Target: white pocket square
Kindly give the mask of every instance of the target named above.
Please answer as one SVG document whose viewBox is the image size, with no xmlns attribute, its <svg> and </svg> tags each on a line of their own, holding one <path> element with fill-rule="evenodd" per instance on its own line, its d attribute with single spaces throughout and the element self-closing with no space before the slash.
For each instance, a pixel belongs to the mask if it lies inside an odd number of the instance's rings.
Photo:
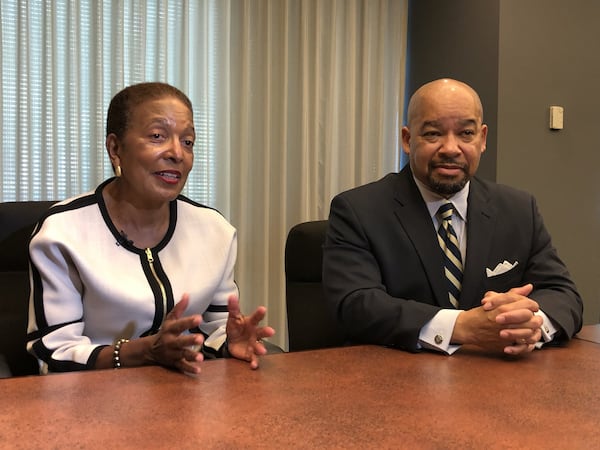
<svg viewBox="0 0 600 450">
<path fill-rule="evenodd" d="M 516 266 L 518 265 L 518 261 L 516 261 L 512 264 L 505 260 L 501 263 L 497 263 L 499 264 L 492 270 L 488 268 L 486 268 L 486 273 L 488 278 L 491 277 L 497 276 L 505 273 L 512 269 Z"/>
</svg>

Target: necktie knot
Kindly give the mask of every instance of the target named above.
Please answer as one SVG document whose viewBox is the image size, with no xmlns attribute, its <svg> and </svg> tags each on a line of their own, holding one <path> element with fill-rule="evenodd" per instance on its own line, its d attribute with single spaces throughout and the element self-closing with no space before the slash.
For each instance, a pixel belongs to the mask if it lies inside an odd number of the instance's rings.
<svg viewBox="0 0 600 450">
<path fill-rule="evenodd" d="M 451 202 L 447 202 L 440 206 L 438 210 L 437 214 L 440 219 L 444 221 L 452 219 L 451 218 L 454 210 L 454 206 Z"/>
</svg>

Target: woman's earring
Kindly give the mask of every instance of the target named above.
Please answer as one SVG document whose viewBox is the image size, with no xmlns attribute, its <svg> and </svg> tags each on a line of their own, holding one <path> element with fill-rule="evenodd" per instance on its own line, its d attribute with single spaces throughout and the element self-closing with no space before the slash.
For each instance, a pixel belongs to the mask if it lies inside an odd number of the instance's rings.
<svg viewBox="0 0 600 450">
<path fill-rule="evenodd" d="M 117 165 L 115 168 L 115 173 L 116 177 L 121 177 L 122 173 L 122 171 L 120 165 Z"/>
</svg>

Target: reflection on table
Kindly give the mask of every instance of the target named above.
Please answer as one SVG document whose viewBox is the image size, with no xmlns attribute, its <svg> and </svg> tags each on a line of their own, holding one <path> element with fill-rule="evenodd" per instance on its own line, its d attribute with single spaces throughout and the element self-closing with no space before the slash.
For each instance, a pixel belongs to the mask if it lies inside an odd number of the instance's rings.
<svg viewBox="0 0 600 450">
<path fill-rule="evenodd" d="M 97 371 L 0 380 L 0 446 L 32 448 L 257 448 L 589 448 L 600 443 L 598 415 L 600 408 L 600 345 L 576 338 L 565 347 L 543 349 L 521 359 L 488 355 L 477 350 L 464 348 L 451 357 L 430 353 L 413 354 L 374 346 L 364 346 L 272 355 L 262 358 L 260 369 L 252 372 L 245 363 L 234 360 L 217 360 L 204 363 L 202 374 L 195 378 L 159 367 Z"/>
<path fill-rule="evenodd" d="M 578 339 L 586 340 L 591 342 L 600 343 L 600 324 L 595 324 L 593 325 L 584 326 L 581 331 L 577 335 Z"/>
</svg>

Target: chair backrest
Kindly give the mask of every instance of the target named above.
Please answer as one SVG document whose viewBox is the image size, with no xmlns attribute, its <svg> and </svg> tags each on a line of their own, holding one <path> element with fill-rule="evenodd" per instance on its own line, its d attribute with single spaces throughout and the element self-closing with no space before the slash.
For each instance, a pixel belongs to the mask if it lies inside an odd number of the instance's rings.
<svg viewBox="0 0 600 450">
<path fill-rule="evenodd" d="M 300 223 L 294 226 L 288 233 L 285 250 L 286 300 L 288 324 L 289 351 L 295 351 L 340 346 L 344 344 L 344 336 L 339 325 L 326 304 L 322 284 L 322 247 L 324 242 L 327 225 L 327 220 Z"/>
<path fill-rule="evenodd" d="M 25 375 L 39 373 L 36 359 L 26 352 L 26 332 L 28 317 L 29 277 L 28 276 L 28 245 L 32 231 L 36 223 L 55 201 L 25 201 L 23 202 L 8 202 L 0 203 L 0 355 L 4 355 L 12 375 Z"/>
</svg>

